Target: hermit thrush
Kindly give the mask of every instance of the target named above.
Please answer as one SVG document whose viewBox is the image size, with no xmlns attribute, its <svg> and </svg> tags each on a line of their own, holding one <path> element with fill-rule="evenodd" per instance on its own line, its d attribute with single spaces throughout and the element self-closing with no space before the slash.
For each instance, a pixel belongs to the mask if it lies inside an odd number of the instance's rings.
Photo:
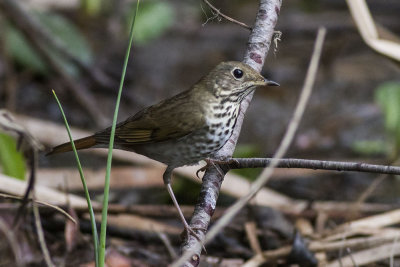
<svg viewBox="0 0 400 267">
<path fill-rule="evenodd" d="M 241 102 L 244 98 L 258 86 L 277 85 L 277 83 L 267 80 L 246 64 L 239 62 L 223 62 L 218 65 L 188 90 L 152 106 L 145 108 L 116 126 L 114 146 L 118 149 L 133 151 L 166 164 L 167 168 L 163 175 L 164 182 L 187 232 L 195 233 L 188 225 L 176 200 L 170 184 L 173 169 L 185 165 L 195 164 L 204 159 L 212 159 L 214 153 L 220 149 L 229 139 L 235 126 Z M 108 147 L 110 137 L 111 127 L 90 136 L 74 141 L 77 149 L 84 149 L 92 147 Z M 70 143 L 65 143 L 54 148 L 49 154 L 64 152 L 73 150 Z"/>
</svg>

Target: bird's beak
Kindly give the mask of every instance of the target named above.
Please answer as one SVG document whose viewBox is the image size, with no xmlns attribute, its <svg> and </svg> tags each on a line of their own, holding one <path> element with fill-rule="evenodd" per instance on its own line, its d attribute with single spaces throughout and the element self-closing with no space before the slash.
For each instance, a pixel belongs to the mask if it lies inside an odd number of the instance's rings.
<svg viewBox="0 0 400 267">
<path fill-rule="evenodd" d="M 258 86 L 262 87 L 267 86 L 281 86 L 278 83 L 267 79 L 261 76 L 260 78 L 262 79 L 258 79 L 256 82 L 252 82 L 254 83 L 253 86 Z"/>
<path fill-rule="evenodd" d="M 268 86 L 280 86 L 280 84 L 276 82 L 269 80 L 265 79 L 265 84 Z"/>
</svg>

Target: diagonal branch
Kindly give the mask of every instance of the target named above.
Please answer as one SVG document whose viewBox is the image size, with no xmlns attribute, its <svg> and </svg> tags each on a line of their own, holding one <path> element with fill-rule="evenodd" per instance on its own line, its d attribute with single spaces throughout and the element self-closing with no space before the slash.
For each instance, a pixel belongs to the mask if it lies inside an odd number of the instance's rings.
<svg viewBox="0 0 400 267">
<path fill-rule="evenodd" d="M 266 56 L 270 46 L 281 5 L 281 0 L 261 0 L 258 12 L 254 26 L 249 38 L 247 48 L 245 53 L 244 62 L 259 72 L 261 71 Z M 207 229 L 216 206 L 216 203 L 224 176 L 227 170 L 225 169 L 223 173 L 214 168 L 209 168 L 205 173 L 198 201 L 195 207 L 195 210 L 191 220 L 190 225 L 193 229 Z M 240 113 L 238 117 L 234 131 L 228 142 L 217 153 L 216 158 L 222 159 L 231 157 L 234 151 L 240 132 L 244 116 L 247 109 L 252 98 L 253 94 L 251 94 L 241 103 Z M 192 254 L 190 260 L 183 265 L 185 266 L 198 266 L 200 260 L 201 246 L 198 246 L 198 240 L 190 236 L 182 245 L 182 250 L 185 254 L 188 253 Z M 205 233 L 201 231 L 197 231 L 199 237 L 204 241 Z M 173 266 L 179 266 L 183 263 L 177 263 Z"/>
</svg>

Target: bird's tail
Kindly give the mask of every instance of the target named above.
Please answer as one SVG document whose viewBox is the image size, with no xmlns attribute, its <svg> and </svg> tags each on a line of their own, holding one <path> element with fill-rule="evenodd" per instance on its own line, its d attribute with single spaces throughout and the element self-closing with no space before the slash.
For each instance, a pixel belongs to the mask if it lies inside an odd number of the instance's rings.
<svg viewBox="0 0 400 267">
<path fill-rule="evenodd" d="M 95 145 L 96 145 L 96 140 L 94 136 L 93 135 L 87 137 L 76 140 L 74 140 L 74 143 L 77 150 L 89 148 Z M 63 144 L 62 144 L 55 147 L 49 152 L 45 156 L 49 155 L 61 153 L 71 151 L 73 150 L 70 142 L 68 142 Z"/>
</svg>

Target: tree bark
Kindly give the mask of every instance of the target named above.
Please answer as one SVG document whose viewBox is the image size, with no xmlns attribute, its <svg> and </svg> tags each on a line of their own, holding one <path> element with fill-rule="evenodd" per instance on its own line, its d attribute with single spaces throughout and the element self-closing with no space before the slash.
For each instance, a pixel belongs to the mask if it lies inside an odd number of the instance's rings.
<svg viewBox="0 0 400 267">
<path fill-rule="evenodd" d="M 254 26 L 249 38 L 243 62 L 260 72 L 264 64 L 266 56 L 271 44 L 271 40 L 274 34 L 274 30 L 278 17 L 282 1 L 280 0 L 261 0 Z M 200 193 L 190 224 L 193 229 L 207 229 L 215 209 L 220 189 L 224 176 L 229 169 L 221 166 L 222 171 L 218 171 L 214 166 L 207 169 L 204 175 Z M 225 145 L 220 150 L 216 155 L 216 159 L 224 159 L 232 157 L 240 132 L 245 113 L 251 101 L 253 94 L 251 94 L 245 98 L 240 107 L 240 111 L 234 131 L 231 137 Z M 189 235 L 189 239 L 184 241 L 181 246 L 183 254 L 188 251 L 192 252 L 192 257 L 183 266 L 198 266 L 202 248 L 197 245 L 198 241 L 195 237 Z M 199 238 L 204 241 L 205 231 L 197 231 Z"/>
</svg>

